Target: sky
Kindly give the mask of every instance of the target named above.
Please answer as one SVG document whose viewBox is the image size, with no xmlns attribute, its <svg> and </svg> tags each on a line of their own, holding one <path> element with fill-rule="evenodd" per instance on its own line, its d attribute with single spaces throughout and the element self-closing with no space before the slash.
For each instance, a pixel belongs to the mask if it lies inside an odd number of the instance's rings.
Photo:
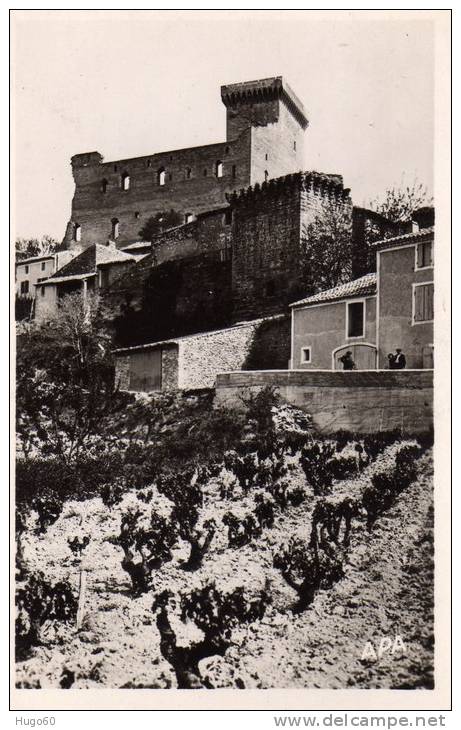
<svg viewBox="0 0 461 730">
<path fill-rule="evenodd" d="M 430 20 L 387 20 L 375 15 L 330 14 L 325 21 L 305 10 L 301 15 L 286 11 L 276 17 L 257 11 L 247 14 L 187 12 L 125 11 L 14 11 L 12 26 L 12 179 L 14 236 L 37 237 L 47 234 L 61 240 L 70 215 L 73 185 L 69 158 L 76 153 L 98 150 L 106 160 L 121 159 L 225 140 L 225 109 L 220 100 L 220 85 L 282 75 L 305 105 L 310 122 L 306 132 L 304 169 L 341 174 L 356 205 L 363 205 L 393 185 L 411 184 L 416 178 L 433 191 L 433 26 Z"/>
</svg>

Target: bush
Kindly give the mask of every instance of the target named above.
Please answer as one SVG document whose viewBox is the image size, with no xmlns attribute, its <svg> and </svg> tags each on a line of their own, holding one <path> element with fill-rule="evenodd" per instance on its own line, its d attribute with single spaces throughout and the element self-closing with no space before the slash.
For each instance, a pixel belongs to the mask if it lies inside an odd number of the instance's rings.
<svg viewBox="0 0 461 730">
<path fill-rule="evenodd" d="M 142 514 L 140 510 L 126 512 L 122 517 L 120 533 L 117 541 L 124 551 L 124 557 L 121 565 L 131 578 L 134 595 L 139 595 L 150 590 L 152 583 L 152 574 L 154 570 L 160 568 L 162 564 L 172 559 L 171 549 L 177 541 L 177 534 L 175 525 L 152 510 L 149 527 L 144 527 L 141 522 Z M 135 557 L 139 557 L 136 563 Z"/>
<path fill-rule="evenodd" d="M 362 498 L 362 502 L 367 514 L 367 529 L 371 531 L 375 522 L 380 515 L 392 506 L 399 494 L 407 488 L 416 479 L 417 473 L 415 462 L 421 452 L 417 446 L 410 446 L 401 448 L 396 454 L 394 467 L 390 473 L 378 472 L 372 476 L 372 485 L 365 489 Z"/>
<path fill-rule="evenodd" d="M 271 599 L 265 589 L 253 598 L 249 598 L 245 593 L 243 588 L 237 588 L 232 593 L 224 594 L 218 591 L 213 584 L 181 596 L 181 618 L 183 622 L 192 621 L 203 633 L 203 639 L 189 646 L 178 645 L 176 634 L 170 622 L 168 612 L 169 604 L 172 594 L 166 590 L 157 596 L 152 606 L 152 611 L 157 614 L 156 621 L 160 636 L 160 648 L 162 655 L 171 665 L 175 672 L 179 689 L 187 689 L 200 688 L 204 686 L 199 667 L 199 661 L 213 655 L 223 656 L 231 644 L 233 629 L 240 624 L 253 622 L 262 618 Z"/>
<path fill-rule="evenodd" d="M 329 492 L 332 484 L 333 476 L 330 469 L 330 462 L 335 450 L 334 446 L 324 441 L 321 445 L 318 441 L 304 446 L 300 455 L 300 462 L 307 480 L 311 485 L 316 496 L 323 496 Z"/>
<path fill-rule="evenodd" d="M 316 590 L 329 588 L 343 577 L 343 552 L 336 546 L 325 541 L 318 545 L 313 546 L 297 538 L 292 538 L 287 546 L 274 555 L 273 562 L 274 566 L 280 570 L 284 579 L 298 594 L 298 602 L 294 608 L 297 613 L 302 611 L 313 601 Z"/>
<path fill-rule="evenodd" d="M 19 660 L 27 657 L 31 647 L 41 644 L 41 628 L 46 621 L 50 620 L 64 623 L 68 623 L 76 618 L 78 603 L 68 582 L 58 582 L 54 585 L 48 582 L 42 573 L 37 573 L 30 576 L 26 583 L 17 591 L 16 602 L 17 611 L 16 624 L 16 653 Z"/>
<path fill-rule="evenodd" d="M 337 480 L 342 480 L 347 479 L 357 472 L 358 468 L 357 459 L 354 457 L 341 457 L 337 458 L 333 458 L 328 461 L 327 466 L 333 478 Z"/>
</svg>

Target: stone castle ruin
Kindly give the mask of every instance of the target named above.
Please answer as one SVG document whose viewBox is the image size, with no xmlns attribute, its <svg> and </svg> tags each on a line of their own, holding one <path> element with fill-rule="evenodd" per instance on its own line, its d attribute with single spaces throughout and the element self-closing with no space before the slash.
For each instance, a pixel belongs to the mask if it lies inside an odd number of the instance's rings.
<svg viewBox="0 0 461 730">
<path fill-rule="evenodd" d="M 142 245 L 140 234 L 147 221 L 173 211 L 181 224 L 152 236 L 147 243 L 147 253 L 103 291 L 115 314 L 116 343 L 126 346 L 228 326 L 243 321 L 287 313 L 290 301 L 302 294 L 301 240 L 306 226 L 314 219 L 323 203 L 330 201 L 350 212 L 350 234 L 353 245 L 345 260 L 355 276 L 367 272 L 366 234 L 371 224 L 381 237 L 396 232 L 395 225 L 373 212 L 353 207 L 349 189 L 344 187 L 342 175 L 303 171 L 303 140 L 309 122 L 303 106 L 283 78 L 279 77 L 221 86 L 221 98 L 226 108 L 227 130 L 225 142 L 149 155 L 138 158 L 105 162 L 97 151 L 72 156 L 75 192 L 64 241 L 67 248 L 81 250 L 96 244 L 106 243 L 131 254 L 135 247 Z"/>
</svg>

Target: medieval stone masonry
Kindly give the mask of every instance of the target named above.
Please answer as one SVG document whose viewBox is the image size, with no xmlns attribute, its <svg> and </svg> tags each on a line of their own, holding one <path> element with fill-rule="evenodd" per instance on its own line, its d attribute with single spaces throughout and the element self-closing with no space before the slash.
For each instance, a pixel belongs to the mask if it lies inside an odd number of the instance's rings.
<svg viewBox="0 0 461 730">
<path fill-rule="evenodd" d="M 376 257 L 369 255 L 370 232 L 381 237 L 398 233 L 395 225 L 367 209 L 353 207 L 350 191 L 339 174 L 303 171 L 303 140 L 308 121 L 303 105 L 281 76 L 223 86 L 220 95 L 227 112 L 226 141 L 215 144 L 147 155 L 139 158 L 105 162 L 97 151 L 72 156 L 72 168 L 75 184 L 72 212 L 64 240 L 67 247 L 83 256 L 88 247 L 104 243 L 130 254 L 133 264 L 112 277 L 103 292 L 113 319 L 116 346 L 129 347 L 229 327 L 240 322 L 289 313 L 289 304 L 304 295 L 303 251 L 307 228 L 329 203 L 348 214 L 351 245 L 344 252 L 344 268 L 356 275 L 373 270 Z M 142 239 L 141 234 L 150 218 L 160 217 L 180 223 Z M 288 365 L 285 320 L 281 319 L 270 336 L 284 343 L 276 362 Z"/>
<path fill-rule="evenodd" d="M 105 162 L 100 152 L 90 152 L 74 155 L 71 161 L 75 187 L 71 216 L 64 239 L 68 246 L 85 246 L 115 238 L 118 246 L 139 240 L 139 231 L 150 216 L 172 209 L 180 213 L 185 223 L 200 213 L 226 205 L 226 194 L 234 190 L 302 169 L 304 133 L 308 122 L 303 106 L 281 77 L 257 81 L 233 84 L 221 87 L 221 97 L 227 112 L 227 134 L 224 142 L 197 147 L 149 154 L 143 157 Z"/>
</svg>

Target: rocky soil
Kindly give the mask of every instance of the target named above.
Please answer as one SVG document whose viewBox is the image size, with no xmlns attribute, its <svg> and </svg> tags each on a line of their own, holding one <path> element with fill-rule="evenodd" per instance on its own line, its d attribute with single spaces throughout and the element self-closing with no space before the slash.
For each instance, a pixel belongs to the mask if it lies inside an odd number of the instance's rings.
<svg viewBox="0 0 461 730">
<path fill-rule="evenodd" d="M 60 579 L 70 580 L 77 593 L 80 568 L 87 573 L 87 594 L 83 627 L 45 625 L 42 646 L 36 648 L 32 657 L 18 664 L 16 680 L 19 687 L 71 688 L 176 687 L 174 670 L 160 654 L 159 635 L 151 608 L 154 594 L 167 588 L 179 594 L 212 582 L 224 592 L 243 585 L 249 592 L 261 590 L 268 578 L 273 601 L 262 620 L 234 629 L 231 646 L 223 657 L 210 657 L 199 666 L 208 687 L 251 688 L 415 688 L 432 686 L 433 616 L 432 454 L 427 452 L 418 462 L 418 478 L 368 534 L 363 519 L 354 523 L 345 577 L 331 589 L 318 592 L 311 606 L 298 616 L 290 611 L 297 597 L 272 564 L 274 551 L 294 534 L 308 538 L 314 497 L 306 486 L 307 497 L 301 506 L 277 513 L 274 528 L 264 530 L 261 537 L 240 549 L 227 548 L 227 528 L 221 524 L 222 515 L 230 509 L 237 515 L 254 507 L 253 498 L 240 496 L 234 501 L 220 499 L 218 479 L 208 483 L 203 519 L 213 517 L 220 525 L 201 569 L 192 574 L 182 571 L 179 563 L 189 555 L 186 542 L 174 549 L 174 558 L 156 573 L 154 591 L 133 599 L 129 577 L 121 566 L 123 551 L 109 540 L 119 533 L 121 513 L 130 505 L 149 512 L 152 506 L 140 502 L 134 491 L 124 496 L 122 503 L 109 510 L 99 498 L 80 502 L 67 502 L 58 521 L 42 536 L 29 529 L 25 541 L 25 558 L 31 571 L 40 570 L 53 582 Z M 392 446 L 356 478 L 334 484 L 333 497 L 358 496 L 369 482 L 372 472 L 391 467 L 398 444 Z M 81 563 L 70 552 L 67 540 L 79 533 L 92 536 Z M 182 624 L 177 615 L 173 626 L 185 646 L 201 633 L 193 624 Z M 173 505 L 153 488 L 153 505 L 166 516 Z M 305 486 L 304 477 L 294 457 L 291 480 Z M 391 646 L 380 658 L 377 654 L 381 639 L 390 640 Z M 367 642 L 371 642 L 377 656 L 362 656 Z"/>
</svg>

